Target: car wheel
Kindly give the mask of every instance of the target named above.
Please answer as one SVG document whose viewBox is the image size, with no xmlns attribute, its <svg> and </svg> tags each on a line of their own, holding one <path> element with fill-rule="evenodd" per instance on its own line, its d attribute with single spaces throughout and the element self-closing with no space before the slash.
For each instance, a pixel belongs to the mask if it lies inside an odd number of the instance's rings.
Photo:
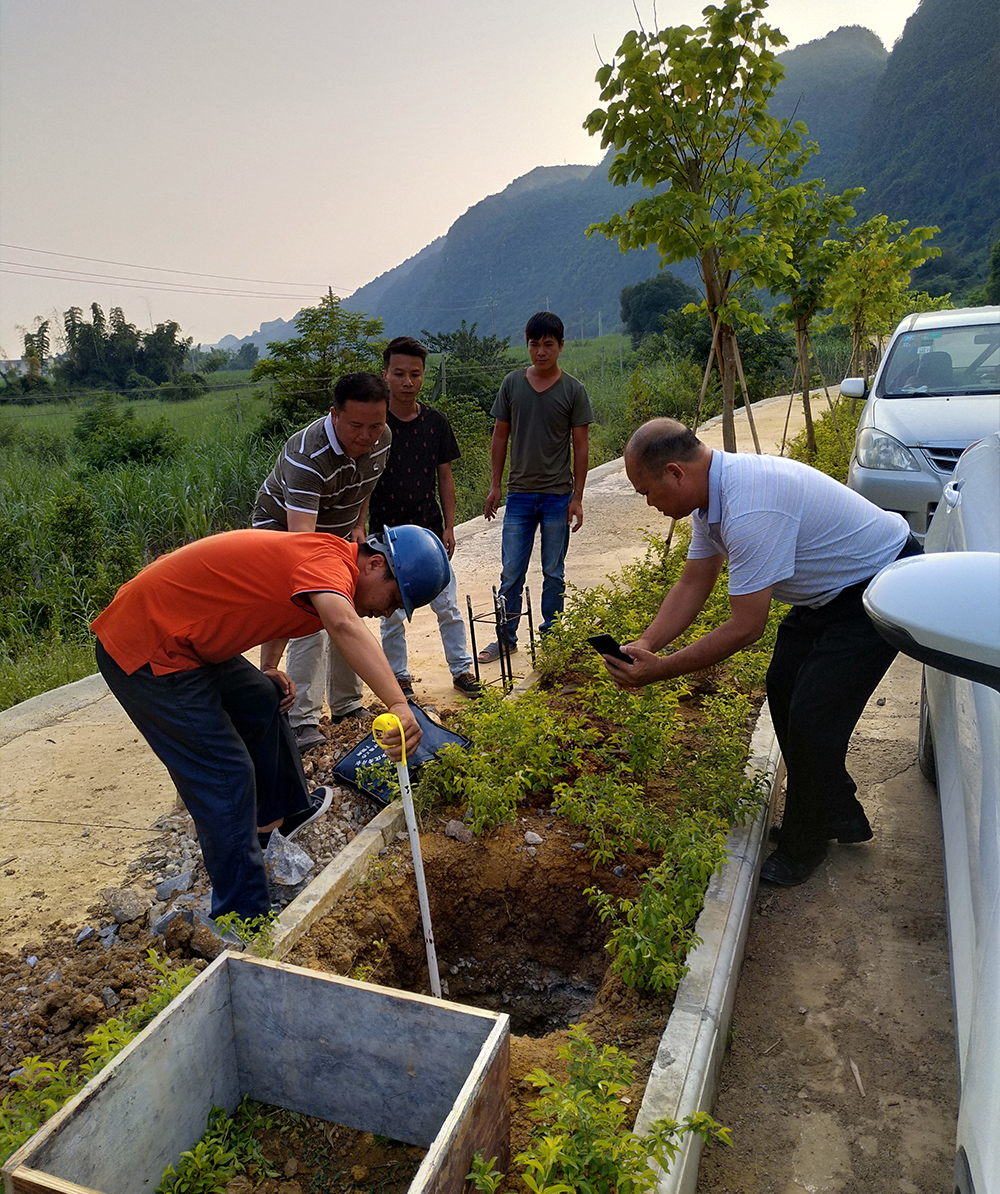
<svg viewBox="0 0 1000 1194">
<path fill-rule="evenodd" d="M 933 740 L 930 723 L 925 681 L 922 676 L 920 697 L 917 760 L 919 769 L 924 777 L 936 785 L 936 773 Z"/>
</svg>

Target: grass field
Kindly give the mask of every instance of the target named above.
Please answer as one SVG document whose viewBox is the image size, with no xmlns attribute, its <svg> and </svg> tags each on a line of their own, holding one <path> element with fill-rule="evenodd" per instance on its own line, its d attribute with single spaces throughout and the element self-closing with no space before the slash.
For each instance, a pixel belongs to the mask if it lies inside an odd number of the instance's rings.
<svg viewBox="0 0 1000 1194">
<path fill-rule="evenodd" d="M 171 402 L 148 398 L 112 403 L 95 417 L 107 420 L 107 440 L 114 449 L 119 432 L 155 440 L 147 457 L 109 466 L 105 458 L 98 464 L 75 432 L 81 420 L 95 419 L 94 393 L 28 407 L 0 401 L 0 587 L 6 598 L 0 613 L 0 709 L 93 671 L 91 621 L 112 598 L 116 588 L 157 555 L 208 534 L 248 525 L 256 492 L 273 465 L 281 443 L 257 432 L 269 408 L 269 385 L 250 383 L 248 372 L 221 372 L 209 375 L 210 392 L 195 399 Z M 701 369 L 689 362 L 665 360 L 639 365 L 626 336 L 610 335 L 589 342 L 567 341 L 560 364 L 586 384 L 597 417 L 590 434 L 590 468 L 619 456 L 633 427 L 652 415 L 669 414 L 690 420 L 696 408 Z M 488 393 L 502 378 L 490 378 L 486 399 L 466 399 L 450 390 L 444 407 L 455 425 L 463 456 L 454 464 L 457 522 L 480 516 L 490 481 Z M 526 347 L 518 344 L 509 350 L 514 359 L 528 363 Z M 430 358 L 427 382 L 436 377 L 436 358 Z"/>
<path fill-rule="evenodd" d="M 211 392 L 192 401 L 168 402 L 142 398 L 116 406 L 141 430 L 164 423 L 180 437 L 175 457 L 93 468 L 73 430 L 95 401 L 92 394 L 30 406 L 0 403 L 0 586 L 6 596 L 0 619 L 0 709 L 94 671 L 89 623 L 111 598 L 117 587 L 157 555 L 206 534 L 248 525 L 257 489 L 272 467 L 279 445 L 255 434 L 268 406 L 268 386 L 250 385 L 246 373 L 211 374 Z M 618 370 L 618 337 L 606 337 L 607 344 L 567 345 L 565 367 L 587 383 L 600 421 L 592 430 L 591 466 L 620 453 L 627 422 L 625 395 L 629 375 Z M 479 410 L 461 435 L 463 454 L 455 466 L 459 522 L 480 514 L 489 482 L 489 418 Z"/>
</svg>

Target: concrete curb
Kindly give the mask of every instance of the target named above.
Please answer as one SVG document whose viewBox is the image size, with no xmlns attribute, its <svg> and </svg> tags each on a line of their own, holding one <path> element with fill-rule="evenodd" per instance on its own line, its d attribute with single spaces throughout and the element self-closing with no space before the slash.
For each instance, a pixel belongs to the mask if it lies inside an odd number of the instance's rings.
<svg viewBox="0 0 1000 1194">
<path fill-rule="evenodd" d="M 79 680 L 33 697 L 0 713 L 0 746 L 5 745 L 23 734 L 40 729 L 97 701 L 108 694 L 109 690 L 102 676 L 96 673 Z"/>
<path fill-rule="evenodd" d="M 764 776 L 770 798 L 752 824 L 734 828 L 727 841 L 729 860 L 711 880 L 695 928 L 702 942 L 688 957 L 689 972 L 681 983 L 651 1071 L 634 1131 L 643 1133 L 655 1119 L 670 1118 L 680 1122 L 691 1113 L 712 1110 L 732 1015 L 762 856 L 766 851 L 771 813 L 783 774 L 783 764 L 766 702 L 761 711 L 752 737 L 745 774 Z M 658 1194 L 695 1194 L 702 1144 L 700 1137 L 687 1137 L 670 1170 L 657 1184 Z"/>
<path fill-rule="evenodd" d="M 324 916 L 364 874 L 371 859 L 392 842 L 405 825 L 405 817 L 401 798 L 387 806 L 360 830 L 357 834 L 279 915 L 273 946 L 273 957 L 280 961 L 318 920 Z"/>
</svg>

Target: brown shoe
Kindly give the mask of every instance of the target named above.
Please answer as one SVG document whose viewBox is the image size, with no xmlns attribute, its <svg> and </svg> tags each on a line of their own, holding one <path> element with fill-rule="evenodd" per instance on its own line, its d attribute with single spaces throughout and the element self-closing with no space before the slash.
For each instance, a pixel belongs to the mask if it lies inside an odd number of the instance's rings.
<svg viewBox="0 0 1000 1194">
<path fill-rule="evenodd" d="M 482 695 L 482 686 L 475 678 L 474 674 L 470 672 L 466 672 L 454 678 L 453 683 L 454 688 L 470 698 L 475 699 Z"/>
</svg>

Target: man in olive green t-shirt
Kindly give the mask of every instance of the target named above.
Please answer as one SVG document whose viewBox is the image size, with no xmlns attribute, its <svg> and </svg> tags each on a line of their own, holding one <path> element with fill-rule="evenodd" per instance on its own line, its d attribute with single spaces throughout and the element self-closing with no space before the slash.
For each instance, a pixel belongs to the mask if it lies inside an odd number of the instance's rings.
<svg viewBox="0 0 1000 1194">
<path fill-rule="evenodd" d="M 485 519 L 494 519 L 500 503 L 501 480 L 510 443 L 510 463 L 507 499 L 502 532 L 502 573 L 499 593 L 504 599 L 509 620 L 506 632 L 511 652 L 516 649 L 516 628 L 521 609 L 524 582 L 537 528 L 541 527 L 541 557 L 543 576 L 541 634 L 547 633 L 564 604 L 564 561 L 571 531 L 576 532 L 583 524 L 582 498 L 589 462 L 589 423 L 593 421 L 593 410 L 583 384 L 560 369 L 558 361 L 564 345 L 564 326 L 558 315 L 545 311 L 534 314 L 524 329 L 531 363 L 527 369 L 513 371 L 504 379 L 491 412 L 496 421 L 491 444 L 492 483 L 485 505 Z M 479 653 L 480 662 L 491 662 L 499 657 L 499 643 L 493 642 Z"/>
</svg>

